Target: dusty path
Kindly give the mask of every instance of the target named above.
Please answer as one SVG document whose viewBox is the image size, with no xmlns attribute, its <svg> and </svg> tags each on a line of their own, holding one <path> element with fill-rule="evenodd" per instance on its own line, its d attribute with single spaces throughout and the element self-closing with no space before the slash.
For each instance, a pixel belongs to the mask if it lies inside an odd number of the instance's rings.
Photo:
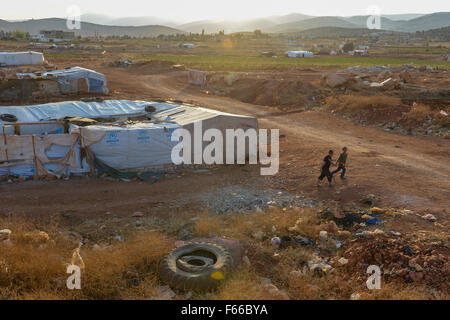
<svg viewBox="0 0 450 320">
<path fill-rule="evenodd" d="M 431 138 L 419 138 L 388 133 L 378 129 L 358 126 L 321 111 L 283 113 L 277 109 L 245 103 L 228 98 L 211 95 L 198 88 L 187 85 L 186 72 L 176 72 L 150 75 L 132 74 L 126 69 L 86 65 L 107 74 L 110 98 L 131 99 L 173 98 L 194 102 L 207 107 L 228 112 L 258 116 L 260 127 L 277 128 L 286 136 L 280 143 L 280 170 L 276 176 L 261 178 L 258 168 L 223 168 L 213 174 L 188 174 L 182 178 L 170 178 L 151 185 L 144 182 L 122 182 L 93 179 L 75 179 L 68 181 L 37 182 L 33 181 L 11 185 L 0 183 L 0 214 L 7 215 L 15 213 L 38 217 L 65 219 L 77 219 L 81 216 L 89 217 L 102 216 L 108 211 L 125 216 L 137 210 L 159 215 L 170 215 L 182 210 L 197 210 L 195 196 L 224 186 L 243 186 L 249 188 L 278 188 L 325 201 L 340 200 L 345 203 L 358 201 L 364 194 L 373 193 L 379 197 L 384 205 L 431 211 L 442 221 L 448 219 L 447 211 L 450 206 L 450 170 L 448 166 L 450 155 L 450 140 Z M 338 178 L 333 188 L 324 185 L 319 189 L 314 185 L 322 159 L 331 147 L 337 152 L 344 144 L 349 148 L 348 179 L 344 185 Z M 78 220 L 66 222 L 75 225 Z M 189 205 L 185 199 L 192 199 Z M 60 218 L 66 216 L 73 218 Z"/>
<path fill-rule="evenodd" d="M 261 127 L 280 129 L 280 133 L 288 137 L 281 142 L 281 165 L 279 174 L 274 180 L 281 179 L 281 183 L 294 190 L 301 190 L 319 196 L 329 197 L 334 191 L 324 187 L 318 191 L 313 185 L 321 159 L 330 148 L 337 151 L 344 145 L 350 149 L 349 164 L 349 182 L 344 188 L 339 180 L 336 187 L 340 198 L 370 191 L 381 195 L 387 205 L 406 205 L 414 207 L 448 209 L 450 202 L 450 169 L 448 164 L 450 156 L 450 140 L 435 138 L 421 138 L 388 133 L 376 128 L 361 127 L 325 112 L 317 111 L 284 114 L 272 108 L 245 103 L 230 98 L 211 95 L 200 89 L 187 84 L 186 72 L 172 72 L 171 73 L 152 75 L 133 75 L 133 79 L 115 76 L 112 85 L 122 88 L 122 92 L 131 87 L 140 92 L 140 96 L 169 97 L 193 102 L 222 111 L 257 116 Z M 113 73 L 117 70 L 104 70 Z"/>
</svg>

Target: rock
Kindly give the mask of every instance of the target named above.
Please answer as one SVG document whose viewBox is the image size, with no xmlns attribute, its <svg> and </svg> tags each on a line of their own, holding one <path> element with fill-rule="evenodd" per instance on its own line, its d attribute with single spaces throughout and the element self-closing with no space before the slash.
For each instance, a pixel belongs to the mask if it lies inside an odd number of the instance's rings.
<svg viewBox="0 0 450 320">
<path fill-rule="evenodd" d="M 272 282 L 269 278 L 263 277 L 261 277 L 259 278 L 262 283 L 265 284 L 272 284 Z"/>
<path fill-rule="evenodd" d="M 341 257 L 338 261 L 338 262 L 341 266 L 346 264 L 348 263 L 348 259 L 347 259 L 343 257 Z"/>
<path fill-rule="evenodd" d="M 335 210 L 333 214 L 334 218 L 339 219 L 344 219 L 346 217 L 345 214 L 342 209 L 339 208 Z"/>
<path fill-rule="evenodd" d="M 300 287 L 304 284 L 302 271 L 294 270 L 292 271 L 291 271 L 288 277 L 288 284 L 290 288 L 296 288 Z"/>
<path fill-rule="evenodd" d="M 4 230 L 0 230 L 0 240 L 9 240 L 10 236 L 12 232 L 10 229 L 2 229 Z"/>
<path fill-rule="evenodd" d="M 360 233 L 356 233 L 355 236 L 359 238 L 366 238 L 371 236 L 373 234 L 370 231 L 366 230 Z"/>
<path fill-rule="evenodd" d="M 320 246 L 323 250 L 324 249 L 327 247 L 327 243 L 328 235 L 327 231 L 320 231 L 319 236 L 320 242 Z"/>
<path fill-rule="evenodd" d="M 158 286 L 160 287 L 156 287 L 157 293 L 156 295 L 151 297 L 150 300 L 172 300 L 172 298 L 176 296 L 175 292 L 168 286 Z"/>
<path fill-rule="evenodd" d="M 36 230 L 31 232 L 25 233 L 23 237 L 25 241 L 28 241 L 37 244 L 41 244 L 46 242 L 50 240 L 49 235 L 45 232 L 38 230 Z"/>
<path fill-rule="evenodd" d="M 254 238 L 261 241 L 264 237 L 264 235 L 265 235 L 263 231 L 259 230 L 261 231 L 258 231 L 252 234 L 253 238 Z"/>
<path fill-rule="evenodd" d="M 229 86 L 231 86 L 235 81 L 239 80 L 240 77 L 239 76 L 237 73 L 231 73 L 227 75 L 224 78 L 225 83 Z"/>
<path fill-rule="evenodd" d="M 324 274 L 332 270 L 332 266 L 327 263 L 321 261 L 321 260 L 314 259 L 307 262 L 310 271 L 320 275 Z"/>
<path fill-rule="evenodd" d="M 333 73 L 327 73 L 323 75 L 322 74 L 322 79 L 328 87 L 334 88 L 340 86 L 341 86 L 346 83 L 347 80 L 343 77 L 335 74 Z"/>
<path fill-rule="evenodd" d="M 369 194 L 367 195 L 361 199 L 361 201 L 363 204 L 367 204 L 371 206 L 369 207 L 373 207 L 377 205 L 378 203 L 378 201 L 375 195 L 373 194 Z"/>
<path fill-rule="evenodd" d="M 376 229 L 370 233 L 373 235 L 384 235 L 384 231 L 380 229 Z"/>
<path fill-rule="evenodd" d="M 279 290 L 275 285 L 271 284 L 263 284 L 262 288 L 269 296 L 270 294 L 271 299 L 278 300 L 290 300 L 289 296 L 283 291 L 285 290 Z"/>
<path fill-rule="evenodd" d="M 133 213 L 132 217 L 142 217 L 145 215 L 141 212 L 137 212 Z"/>
<path fill-rule="evenodd" d="M 338 226 L 337 225 L 334 221 L 330 221 L 327 226 L 326 229 L 329 233 L 336 234 L 339 230 Z"/>
<path fill-rule="evenodd" d="M 417 259 L 418 258 L 412 258 L 414 259 L 410 259 L 408 263 L 409 266 L 414 268 L 417 271 L 423 271 L 423 268 L 418 264 Z"/>
<path fill-rule="evenodd" d="M 298 243 L 303 246 L 314 245 L 315 242 L 312 240 L 305 237 L 299 236 L 295 236 L 294 239 L 295 242 Z"/>
<path fill-rule="evenodd" d="M 410 74 L 407 70 L 403 70 L 403 71 L 399 73 L 399 77 L 402 81 L 406 83 L 411 82 L 412 78 Z"/>
<path fill-rule="evenodd" d="M 350 232 L 346 230 L 339 230 L 337 234 L 338 234 L 338 236 L 346 237 L 350 237 L 351 236 L 351 232 Z"/>
<path fill-rule="evenodd" d="M 247 266 L 251 266 L 250 260 L 249 260 L 248 256 L 244 256 L 242 259 L 242 260 Z"/>
<path fill-rule="evenodd" d="M 423 272 L 416 272 L 411 271 L 409 274 L 410 278 L 416 283 L 421 283 L 423 282 L 424 274 Z"/>
<path fill-rule="evenodd" d="M 6 239 L 6 240 L 1 241 L 1 243 L 4 247 L 8 248 L 12 248 L 13 246 L 13 244 L 10 239 Z"/>
<path fill-rule="evenodd" d="M 350 297 L 350 300 L 360 300 L 360 294 L 358 293 L 352 293 Z"/>
</svg>

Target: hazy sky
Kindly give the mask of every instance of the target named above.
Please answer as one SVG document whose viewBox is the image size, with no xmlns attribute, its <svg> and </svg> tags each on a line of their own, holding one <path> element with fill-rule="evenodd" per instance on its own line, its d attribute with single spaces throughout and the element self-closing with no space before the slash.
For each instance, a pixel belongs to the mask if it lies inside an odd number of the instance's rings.
<svg viewBox="0 0 450 320">
<path fill-rule="evenodd" d="M 71 5 L 78 5 L 83 13 L 96 13 L 119 17 L 148 16 L 157 16 L 171 19 L 196 20 L 201 19 L 232 18 L 236 19 L 284 14 L 295 12 L 318 16 L 335 15 L 364 15 L 370 5 L 376 5 L 381 8 L 382 14 L 399 13 L 428 13 L 440 11 L 450 11 L 450 0 L 429 0 L 425 1 L 411 0 L 314 0 L 307 1 L 301 0 L 128 0 L 124 1 L 110 0 L 17 0 L 11 1 L 1 0 L 0 11 L 0 18 L 7 19 L 28 18 L 67 17 L 66 9 Z"/>
</svg>

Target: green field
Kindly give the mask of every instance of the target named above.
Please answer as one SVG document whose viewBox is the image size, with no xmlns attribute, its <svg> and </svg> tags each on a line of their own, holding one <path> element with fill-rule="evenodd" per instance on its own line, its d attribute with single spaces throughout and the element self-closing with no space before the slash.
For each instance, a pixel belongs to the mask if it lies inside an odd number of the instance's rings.
<svg viewBox="0 0 450 320">
<path fill-rule="evenodd" d="M 134 59 L 143 60 L 163 60 L 185 65 L 189 67 L 198 68 L 205 70 L 242 71 L 278 69 L 315 67 L 338 67 L 343 68 L 358 65 L 364 66 L 387 65 L 402 65 L 412 63 L 416 65 L 428 65 L 442 69 L 450 69 L 450 63 L 442 61 L 414 60 L 390 58 L 362 57 L 319 57 L 303 59 L 301 58 L 288 58 L 284 57 L 278 58 L 250 57 L 222 56 L 190 55 L 147 55 L 143 56 L 139 55 L 134 57 Z"/>
</svg>

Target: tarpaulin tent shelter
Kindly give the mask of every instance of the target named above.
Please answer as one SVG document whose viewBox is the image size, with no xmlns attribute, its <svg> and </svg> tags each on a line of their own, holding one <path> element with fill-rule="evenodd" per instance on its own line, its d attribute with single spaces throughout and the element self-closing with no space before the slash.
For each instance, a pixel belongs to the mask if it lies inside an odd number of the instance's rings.
<svg viewBox="0 0 450 320">
<path fill-rule="evenodd" d="M 144 101 L 112 100 L 101 102 L 64 102 L 39 105 L 2 107 L 0 117 L 0 175 L 9 175 L 30 176 L 54 174 L 59 175 L 63 174 L 88 172 L 90 169 L 85 160 L 81 158 L 80 145 L 80 136 L 76 131 L 77 126 L 71 125 L 69 132 L 65 128 L 67 124 L 60 120 L 69 117 L 105 119 L 132 118 L 141 117 L 147 114 L 145 110 L 149 103 Z M 159 110 L 165 108 L 156 106 L 152 110 Z"/>
<path fill-rule="evenodd" d="M 206 81 L 207 77 L 206 76 L 206 72 L 198 70 L 190 69 L 189 68 L 188 79 L 189 83 L 192 84 L 202 86 L 206 85 Z"/>
<path fill-rule="evenodd" d="M 145 172 L 173 166 L 171 155 L 173 147 L 179 142 L 171 139 L 173 131 L 179 128 L 187 129 L 194 136 L 194 125 L 202 121 L 202 133 L 209 128 L 219 129 L 225 135 L 225 129 L 257 129 L 257 118 L 236 115 L 179 103 L 118 100 L 100 102 L 73 102 L 55 103 L 32 106 L 4 107 L 1 111 L 7 113 L 6 119 L 17 120 L 12 122 L 0 120 L 2 131 L 0 147 L 0 175 L 13 174 L 26 176 L 55 174 L 56 175 L 86 172 L 92 169 L 92 164 L 99 166 L 109 172 Z M 74 116 L 78 119 L 95 119 L 99 122 L 93 124 L 87 120 L 83 126 L 72 123 Z M 60 121 L 68 117 L 72 119 L 64 122 Z M 202 149 L 208 144 L 204 141 Z M 0 119 L 6 118 L 2 114 Z"/>
<path fill-rule="evenodd" d="M 57 78 L 62 93 L 73 93 L 87 91 L 85 92 L 100 93 L 108 93 L 107 83 L 106 76 L 98 72 L 80 67 L 73 67 L 68 69 L 46 72 L 42 74 L 42 78 Z"/>
<path fill-rule="evenodd" d="M 40 64 L 44 63 L 44 57 L 42 53 L 31 51 L 26 52 L 0 52 L 0 66 L 10 66 L 27 65 L 31 65 Z"/>
<path fill-rule="evenodd" d="M 162 121 L 170 121 L 179 125 L 190 132 L 192 137 L 194 137 L 194 129 L 195 123 L 201 121 L 202 133 L 201 131 L 202 136 L 207 129 L 217 129 L 222 133 L 224 150 L 223 151 L 223 163 L 225 163 L 226 145 L 227 147 L 226 130 L 229 129 L 233 130 L 240 129 L 246 131 L 249 129 L 257 129 L 258 127 L 257 119 L 253 117 L 227 113 L 205 108 L 186 105 L 179 105 L 171 109 L 163 109 L 160 111 L 152 113 L 152 118 Z M 191 159 L 194 160 L 194 141 L 192 141 L 191 152 Z M 245 157 L 248 157 L 250 149 L 245 147 Z M 205 141 L 202 146 L 202 150 L 211 142 Z M 234 148 L 235 156 L 236 154 L 237 143 L 235 143 Z"/>
<path fill-rule="evenodd" d="M 289 51 L 286 53 L 288 57 L 293 58 L 312 58 L 314 54 L 312 53 L 314 52 L 306 51 Z"/>
</svg>

